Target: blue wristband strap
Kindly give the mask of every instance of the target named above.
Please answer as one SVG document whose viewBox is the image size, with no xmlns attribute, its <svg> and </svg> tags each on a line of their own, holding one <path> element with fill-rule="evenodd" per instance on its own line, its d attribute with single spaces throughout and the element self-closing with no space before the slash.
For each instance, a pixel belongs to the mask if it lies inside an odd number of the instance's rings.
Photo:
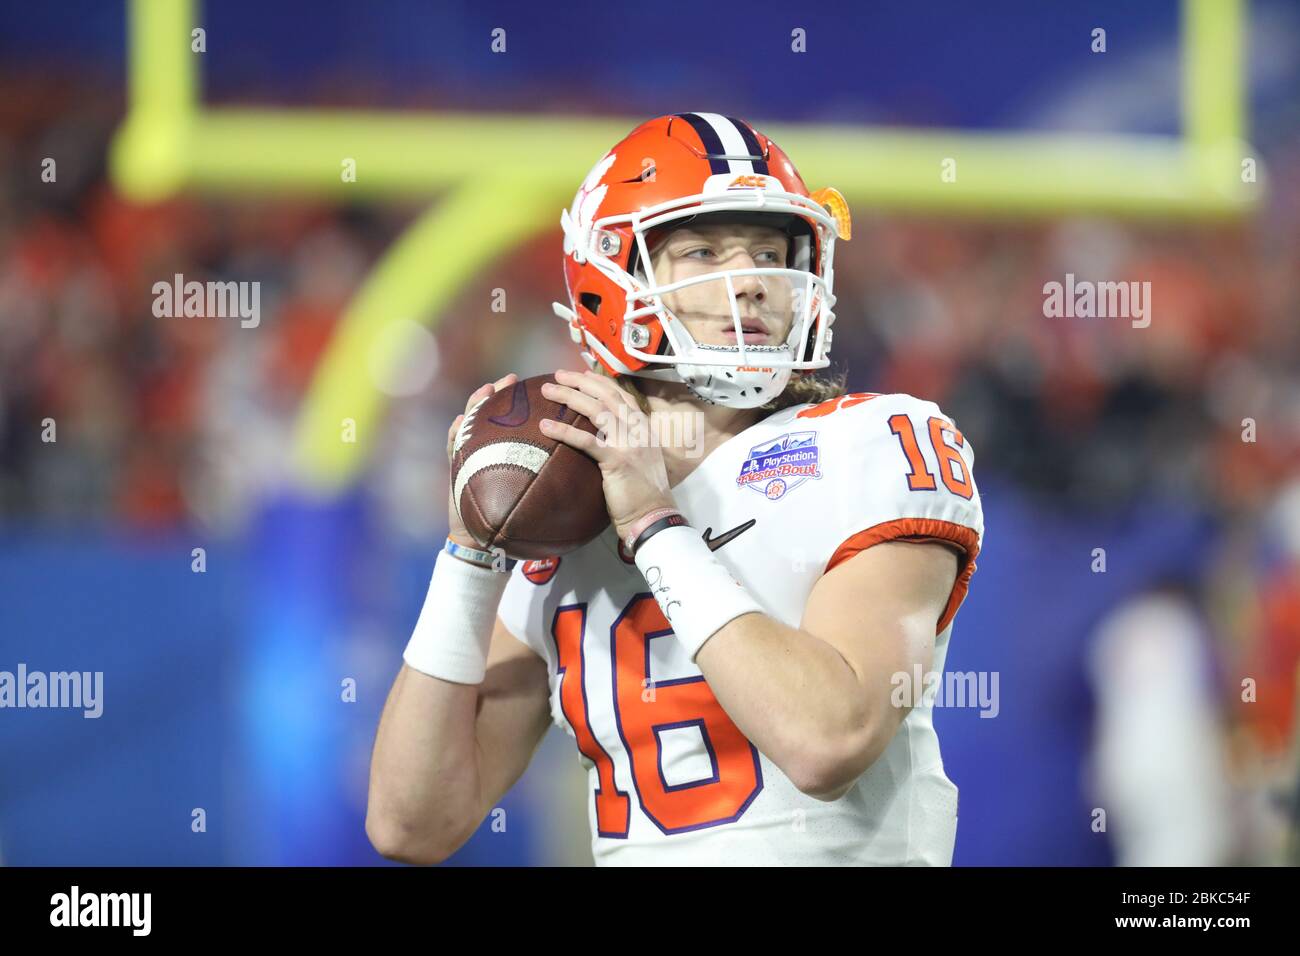
<svg viewBox="0 0 1300 956">
<path fill-rule="evenodd" d="M 448 538 L 444 550 L 455 557 L 490 570 L 506 573 L 512 571 L 518 560 L 506 557 L 503 551 L 499 548 L 487 551 L 460 545 Z"/>
</svg>

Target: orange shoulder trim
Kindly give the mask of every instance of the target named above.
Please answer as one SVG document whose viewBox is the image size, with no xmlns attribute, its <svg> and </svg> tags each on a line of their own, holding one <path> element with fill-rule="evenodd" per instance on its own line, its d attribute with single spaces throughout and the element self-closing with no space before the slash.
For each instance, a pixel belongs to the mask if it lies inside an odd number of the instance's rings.
<svg viewBox="0 0 1300 956">
<path fill-rule="evenodd" d="M 846 540 L 835 550 L 825 570 L 829 571 L 842 562 L 876 544 L 896 540 L 935 541 L 955 545 L 962 551 L 957 575 L 948 602 L 936 628 L 936 634 L 941 633 L 951 622 L 966 596 L 970 580 L 976 569 L 976 561 L 980 548 L 978 536 L 974 530 L 962 525 L 937 519 L 917 518 L 899 518 L 879 524 L 855 534 Z"/>
<path fill-rule="evenodd" d="M 794 417 L 799 418 L 809 418 L 824 417 L 836 411 L 849 408 L 867 401 L 875 397 L 879 397 L 879 393 L 850 393 L 835 398 L 829 399 L 799 411 Z"/>
</svg>

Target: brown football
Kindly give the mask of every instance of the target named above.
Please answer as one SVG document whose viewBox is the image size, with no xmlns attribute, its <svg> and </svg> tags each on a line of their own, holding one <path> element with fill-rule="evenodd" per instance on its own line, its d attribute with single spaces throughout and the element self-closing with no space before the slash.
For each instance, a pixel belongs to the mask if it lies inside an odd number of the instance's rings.
<svg viewBox="0 0 1300 956">
<path fill-rule="evenodd" d="M 453 500 L 467 529 L 484 548 L 500 547 L 510 558 L 535 559 L 560 555 L 582 546 L 600 534 L 609 524 L 599 467 L 590 456 L 544 434 L 538 425 L 542 417 L 564 422 L 596 434 L 596 425 L 563 404 L 544 397 L 541 384 L 555 381 L 552 374 L 525 379 L 494 393 L 466 414 L 454 440 L 451 474 Z"/>
</svg>

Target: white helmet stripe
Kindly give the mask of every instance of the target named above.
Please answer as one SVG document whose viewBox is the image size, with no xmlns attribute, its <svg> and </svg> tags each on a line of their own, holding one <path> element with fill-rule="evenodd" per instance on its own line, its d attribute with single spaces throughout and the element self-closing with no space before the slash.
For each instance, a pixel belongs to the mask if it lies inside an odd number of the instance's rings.
<svg viewBox="0 0 1300 956">
<path fill-rule="evenodd" d="M 729 167 L 729 172 L 735 174 L 745 173 L 751 174 L 755 173 L 753 161 L 747 159 L 731 159 L 730 157 L 745 157 L 751 154 L 750 148 L 739 129 L 729 118 L 717 113 L 694 113 L 712 127 L 722 144 Z"/>
</svg>

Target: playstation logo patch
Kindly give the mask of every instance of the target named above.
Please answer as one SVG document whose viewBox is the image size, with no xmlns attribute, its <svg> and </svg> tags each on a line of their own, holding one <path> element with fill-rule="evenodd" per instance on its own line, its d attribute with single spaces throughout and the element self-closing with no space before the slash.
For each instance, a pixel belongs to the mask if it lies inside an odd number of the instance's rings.
<svg viewBox="0 0 1300 956">
<path fill-rule="evenodd" d="M 819 465 L 819 454 L 816 431 L 790 432 L 751 448 L 736 480 L 738 486 L 748 488 L 770 500 L 778 500 L 810 479 L 819 479 L 822 475 Z"/>
</svg>

